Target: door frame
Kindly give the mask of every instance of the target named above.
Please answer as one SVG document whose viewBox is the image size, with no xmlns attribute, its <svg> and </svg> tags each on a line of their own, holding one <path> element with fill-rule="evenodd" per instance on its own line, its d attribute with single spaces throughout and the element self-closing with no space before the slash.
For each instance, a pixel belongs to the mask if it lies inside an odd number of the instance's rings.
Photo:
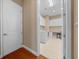
<svg viewBox="0 0 79 59">
<path fill-rule="evenodd" d="M 1 14 L 1 19 L 0 17 L 1 23 L 0 21 L 1 25 L 1 29 L 0 27 L 1 31 L 1 56 L 0 56 L 2 59 L 3 55 L 3 42 L 2 38 L 3 40 L 2 34 L 3 36 L 3 31 L 2 27 L 3 29 L 2 25 L 3 26 L 2 22 L 3 16 L 3 0 L 1 0 L 1 12 L 0 10 Z"/>
<path fill-rule="evenodd" d="M 66 0 L 66 6 L 65 5 L 66 9 L 66 26 L 65 24 L 66 28 L 65 26 L 66 30 L 65 29 L 66 34 L 65 32 L 66 38 L 66 54 L 65 55 L 66 59 L 71 59 L 71 44 L 72 40 L 71 42 L 72 38 L 72 35 L 71 37 L 72 31 L 71 33 L 72 29 L 72 26 L 71 23 L 72 25 L 71 21 L 72 23 L 71 16 L 71 1 L 73 0 Z M 64 0 L 64 1 L 65 1 L 65 0 Z"/>
<path fill-rule="evenodd" d="M 65 35 L 66 41 L 66 48 L 65 59 L 71 59 L 71 38 L 72 40 L 71 35 L 71 0 L 64 0 L 62 1 L 66 1 L 66 7 L 65 5 L 66 9 L 66 14 L 65 15 L 66 19 L 66 23 L 65 28 L 66 28 L 65 33 L 66 31 Z M 39 57 L 40 53 L 40 0 L 37 0 L 37 17 L 36 24 L 37 22 L 36 26 L 37 24 L 36 30 L 37 28 L 37 54 Z"/>
</svg>

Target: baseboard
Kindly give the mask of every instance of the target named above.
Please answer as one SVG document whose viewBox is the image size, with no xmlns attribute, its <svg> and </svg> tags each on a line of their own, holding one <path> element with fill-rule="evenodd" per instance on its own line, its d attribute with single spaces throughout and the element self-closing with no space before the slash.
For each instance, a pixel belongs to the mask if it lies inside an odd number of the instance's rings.
<svg viewBox="0 0 79 59">
<path fill-rule="evenodd" d="M 30 52 L 36 56 L 38 56 L 40 55 L 36 53 L 36 52 L 29 48 L 24 45 L 23 45 L 19 48 L 23 47 Z M 0 59 L 4 57 L 2 56 L 0 56 Z M 16 50 L 17 50 L 17 49 L 16 48 Z"/>
<path fill-rule="evenodd" d="M 4 56 L 0 56 L 0 59 L 4 58 L 2 57 Z"/>
<path fill-rule="evenodd" d="M 2 58 L 0 55 L 0 59 Z"/>
<path fill-rule="evenodd" d="M 10 54 L 23 47 L 21 46 L 19 47 L 13 51 L 9 53 L 2 56 L 0 56 L 0 59 L 1 59 L 9 54 Z"/>
<path fill-rule="evenodd" d="M 29 48 L 24 45 L 21 46 L 23 47 L 30 52 L 36 56 L 39 56 L 36 52 Z"/>
</svg>

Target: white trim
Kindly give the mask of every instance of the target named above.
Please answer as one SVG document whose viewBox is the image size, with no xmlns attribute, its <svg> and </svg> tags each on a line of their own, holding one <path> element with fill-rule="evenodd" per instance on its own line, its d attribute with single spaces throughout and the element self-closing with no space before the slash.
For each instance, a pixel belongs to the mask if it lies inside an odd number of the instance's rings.
<svg viewBox="0 0 79 59">
<path fill-rule="evenodd" d="M 24 45 L 23 45 L 17 49 L 24 47 L 22 48 L 24 48 L 36 56 L 39 56 L 36 52 L 29 48 Z M 0 58 L 2 58 L 7 55 L 3 55 L 5 56 L 0 56 Z M 16 48 L 15 52 L 17 50 Z"/>
<path fill-rule="evenodd" d="M 22 46 L 9 53 L 4 55 L 0 56 L 0 58 L 2 58 L 7 55 L 14 52 L 15 51 L 21 48 L 22 48 Z"/>
<path fill-rule="evenodd" d="M 0 56 L 0 59 L 4 58 L 2 57 L 4 56 Z"/>
<path fill-rule="evenodd" d="M 66 59 L 71 59 L 71 0 L 66 0 Z"/>
<path fill-rule="evenodd" d="M 37 0 L 37 18 L 36 22 L 37 28 L 36 26 L 37 34 L 37 54 L 40 55 L 40 0 Z"/>
<path fill-rule="evenodd" d="M 3 33 L 3 26 L 2 28 L 3 24 L 2 25 L 3 17 L 3 0 L 1 0 L 1 56 L 0 56 L 2 59 L 3 55 L 3 39 L 2 41 L 3 37 L 2 35 Z"/>
<path fill-rule="evenodd" d="M 29 48 L 24 45 L 21 46 L 23 47 L 30 52 L 36 56 L 39 56 L 36 52 Z"/>
</svg>

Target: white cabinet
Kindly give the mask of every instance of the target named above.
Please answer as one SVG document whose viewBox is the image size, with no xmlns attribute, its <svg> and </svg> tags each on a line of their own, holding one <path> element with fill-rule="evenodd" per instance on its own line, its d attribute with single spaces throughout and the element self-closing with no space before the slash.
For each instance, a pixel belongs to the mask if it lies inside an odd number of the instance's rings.
<svg viewBox="0 0 79 59">
<path fill-rule="evenodd" d="M 42 43 L 46 43 L 48 39 L 48 32 L 44 31 L 40 31 L 40 42 Z"/>
<path fill-rule="evenodd" d="M 54 19 L 50 19 L 49 24 L 49 26 L 63 26 L 63 18 L 59 17 L 61 18 Z"/>
</svg>

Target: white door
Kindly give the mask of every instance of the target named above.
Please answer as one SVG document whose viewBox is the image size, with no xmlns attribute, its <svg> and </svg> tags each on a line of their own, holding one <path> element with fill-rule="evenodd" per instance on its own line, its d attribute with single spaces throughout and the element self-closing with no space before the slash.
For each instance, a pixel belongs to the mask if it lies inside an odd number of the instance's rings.
<svg viewBox="0 0 79 59">
<path fill-rule="evenodd" d="M 21 28 L 22 22 L 21 24 L 22 16 L 22 7 L 17 4 L 14 2 L 12 1 L 14 0 L 3 0 L 3 55 L 9 54 L 10 53 L 21 47 L 22 41 L 22 35 L 21 33 L 22 29 L 21 31 L 22 26 Z"/>
</svg>

